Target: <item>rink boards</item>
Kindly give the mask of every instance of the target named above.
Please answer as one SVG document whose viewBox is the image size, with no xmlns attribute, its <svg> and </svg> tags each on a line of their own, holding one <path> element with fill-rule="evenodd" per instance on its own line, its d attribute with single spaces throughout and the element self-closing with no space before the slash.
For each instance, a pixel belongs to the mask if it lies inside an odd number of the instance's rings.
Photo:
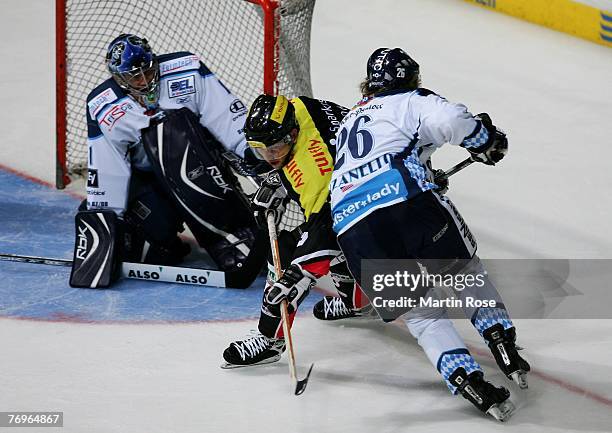
<svg viewBox="0 0 612 433">
<path fill-rule="evenodd" d="M 568 0 L 466 0 L 466 1 L 522 19 L 607 46 L 612 47 L 612 2 L 606 0 L 600 1 L 586 1 L 579 2 Z"/>
</svg>

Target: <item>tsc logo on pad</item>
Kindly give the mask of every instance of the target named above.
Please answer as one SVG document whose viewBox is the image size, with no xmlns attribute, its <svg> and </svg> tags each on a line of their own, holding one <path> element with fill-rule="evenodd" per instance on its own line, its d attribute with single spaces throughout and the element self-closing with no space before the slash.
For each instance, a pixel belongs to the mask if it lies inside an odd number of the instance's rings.
<svg viewBox="0 0 612 433">
<path fill-rule="evenodd" d="M 195 87 L 195 75 L 189 75 L 189 76 L 172 79 L 168 81 L 168 93 L 170 98 L 180 97 L 186 95 L 191 94 L 196 92 Z"/>
</svg>

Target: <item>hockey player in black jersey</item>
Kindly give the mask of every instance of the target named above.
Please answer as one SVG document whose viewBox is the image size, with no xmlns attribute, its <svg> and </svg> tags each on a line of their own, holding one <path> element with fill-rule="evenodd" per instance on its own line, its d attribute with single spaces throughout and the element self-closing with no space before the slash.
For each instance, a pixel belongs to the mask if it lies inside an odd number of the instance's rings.
<svg viewBox="0 0 612 433">
<path fill-rule="evenodd" d="M 358 316 L 369 310 L 368 303 L 348 271 L 332 230 L 328 188 L 333 166 L 334 149 L 330 142 L 347 109 L 334 103 L 302 96 L 289 100 L 283 96 L 260 95 L 253 104 L 246 119 L 245 131 L 249 146 L 253 148 L 257 156 L 277 169 L 263 184 L 253 199 L 256 216 L 265 227 L 265 213 L 270 210 L 275 211 L 278 220 L 288 198 L 299 204 L 306 221 L 291 231 L 282 231 L 278 238 L 283 275 L 279 280 L 273 275 L 269 278 L 264 292 L 258 331 L 245 339 L 231 343 L 223 354 L 227 368 L 274 362 L 279 360 L 285 346 L 280 314 L 280 302 L 287 298 L 291 324 L 299 305 L 306 296 L 317 278 L 329 273 L 340 297 L 327 296 L 314 306 L 314 316 L 322 320 L 334 320 Z"/>
</svg>

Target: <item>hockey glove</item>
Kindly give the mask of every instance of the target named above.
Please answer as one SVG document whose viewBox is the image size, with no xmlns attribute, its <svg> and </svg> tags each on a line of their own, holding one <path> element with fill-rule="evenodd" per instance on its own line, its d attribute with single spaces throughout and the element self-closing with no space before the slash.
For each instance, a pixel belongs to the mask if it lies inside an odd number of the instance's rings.
<svg viewBox="0 0 612 433">
<path fill-rule="evenodd" d="M 489 135 L 487 143 L 479 148 L 473 149 L 468 149 L 472 155 L 472 159 L 487 165 L 494 165 L 502 159 L 504 158 L 508 151 L 508 142 L 505 134 L 502 130 L 497 128 L 493 125 L 489 115 L 486 113 L 479 113 L 476 117 L 486 129 Z"/>
<path fill-rule="evenodd" d="M 275 225 L 279 224 L 285 209 L 285 202 L 287 199 L 287 192 L 281 182 L 280 176 L 276 171 L 268 175 L 251 200 L 255 218 L 259 226 L 265 228 L 267 225 L 266 213 L 270 211 L 274 213 L 275 221 Z"/>
<path fill-rule="evenodd" d="M 298 265 L 291 265 L 284 273 L 282 277 L 264 293 L 264 303 L 272 314 L 278 317 L 280 316 L 280 304 L 284 298 L 287 300 L 288 312 L 291 313 L 295 312 L 302 301 L 308 294 L 315 281 L 314 275 L 302 270 Z"/>
<path fill-rule="evenodd" d="M 436 192 L 441 195 L 444 195 L 448 191 L 449 181 L 444 171 L 436 168 L 433 172 L 433 180 L 437 187 Z"/>
</svg>

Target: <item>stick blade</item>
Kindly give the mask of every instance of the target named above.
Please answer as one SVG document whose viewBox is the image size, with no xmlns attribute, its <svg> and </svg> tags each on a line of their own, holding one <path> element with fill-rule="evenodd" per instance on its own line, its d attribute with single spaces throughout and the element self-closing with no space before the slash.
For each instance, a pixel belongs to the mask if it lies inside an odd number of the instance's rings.
<svg viewBox="0 0 612 433">
<path fill-rule="evenodd" d="M 296 384 L 295 395 L 301 395 L 305 390 L 312 370 L 314 366 L 314 362 L 310 367 L 306 376 L 303 380 L 299 380 Z"/>
</svg>

